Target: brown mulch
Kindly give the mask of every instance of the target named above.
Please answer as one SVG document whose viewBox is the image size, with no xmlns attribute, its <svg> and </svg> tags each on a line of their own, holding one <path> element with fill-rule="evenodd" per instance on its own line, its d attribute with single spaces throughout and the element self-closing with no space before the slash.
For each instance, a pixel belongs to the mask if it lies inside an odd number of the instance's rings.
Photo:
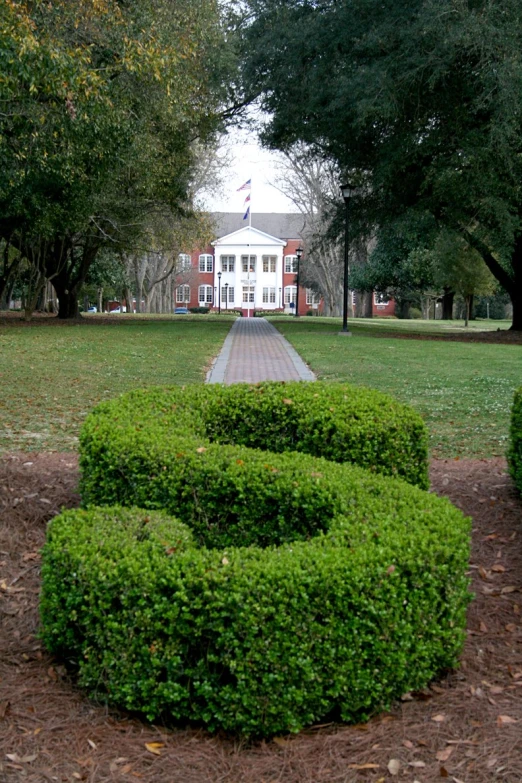
<svg viewBox="0 0 522 783">
<path fill-rule="evenodd" d="M 521 626 L 522 586 L 522 503 L 515 493 L 502 459 L 435 461 L 432 466 L 433 487 L 473 517 L 473 553 L 470 567 L 477 599 L 470 606 L 467 641 L 460 669 L 423 692 L 409 695 L 391 710 L 360 726 L 329 725 L 313 727 L 295 737 L 279 737 L 272 741 L 250 744 L 190 727 L 172 730 L 143 723 L 133 717 L 90 702 L 74 685 L 62 665 L 43 650 L 38 640 L 39 550 L 43 542 L 46 522 L 63 506 L 77 506 L 77 458 L 73 454 L 7 454 L 0 463 L 0 782 L 85 781 L 99 783 L 140 780 L 149 783 L 364 783 L 386 783 L 395 779 L 423 783 L 447 778 L 456 783 L 489 783 L 495 781 L 522 782 L 522 630 Z M 146 743 L 162 743 L 147 750 Z"/>
</svg>

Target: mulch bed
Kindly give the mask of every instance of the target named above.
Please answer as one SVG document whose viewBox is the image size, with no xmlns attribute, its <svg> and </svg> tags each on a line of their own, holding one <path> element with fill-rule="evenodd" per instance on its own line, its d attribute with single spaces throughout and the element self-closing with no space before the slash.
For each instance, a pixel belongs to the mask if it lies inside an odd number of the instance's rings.
<svg viewBox="0 0 522 783">
<path fill-rule="evenodd" d="M 409 694 L 389 711 L 360 726 L 327 725 L 314 727 L 294 737 L 278 737 L 268 742 L 247 743 L 224 735 L 212 736 L 202 729 L 191 727 L 172 729 L 144 724 L 135 718 L 89 701 L 74 685 L 63 666 L 44 651 L 38 640 L 39 550 L 43 542 L 46 523 L 61 507 L 76 507 L 78 471 L 75 454 L 9 454 L 0 461 L 0 782 L 87 781 L 97 782 L 142 780 L 151 783 L 336 783 L 383 783 L 395 780 L 427 782 L 445 778 L 456 783 L 490 783 L 494 781 L 522 782 L 522 626 L 522 504 L 515 494 L 503 459 L 435 461 L 432 465 L 433 490 L 448 497 L 473 518 L 473 553 L 470 567 L 476 598 L 469 610 L 468 637 L 460 669 L 421 693 Z"/>
</svg>

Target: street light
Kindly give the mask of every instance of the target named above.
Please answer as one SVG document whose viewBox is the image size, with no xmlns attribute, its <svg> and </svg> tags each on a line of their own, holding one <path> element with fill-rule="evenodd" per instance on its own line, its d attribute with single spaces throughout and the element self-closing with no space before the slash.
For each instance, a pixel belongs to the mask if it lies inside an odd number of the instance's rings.
<svg viewBox="0 0 522 783">
<path fill-rule="evenodd" d="M 220 286 L 221 281 L 222 271 L 218 271 L 217 275 L 218 279 L 218 313 L 220 316 L 221 308 L 221 284 Z"/>
<path fill-rule="evenodd" d="M 300 267 L 300 263 L 303 252 L 303 249 L 300 245 L 296 250 L 297 262 L 296 297 L 296 308 L 295 317 L 299 317 L 299 312 L 298 308 L 299 304 L 299 287 Z"/>
<path fill-rule="evenodd" d="M 341 334 L 352 336 L 348 328 L 348 300 L 349 270 L 348 266 L 349 250 L 349 206 L 350 198 L 355 194 L 355 189 L 349 184 L 341 185 L 341 190 L 345 205 L 345 232 L 344 255 L 343 297 L 343 321 Z"/>
<path fill-rule="evenodd" d="M 228 310 L 228 289 L 229 285 L 227 281 L 224 286 L 225 290 L 225 309 Z"/>
</svg>

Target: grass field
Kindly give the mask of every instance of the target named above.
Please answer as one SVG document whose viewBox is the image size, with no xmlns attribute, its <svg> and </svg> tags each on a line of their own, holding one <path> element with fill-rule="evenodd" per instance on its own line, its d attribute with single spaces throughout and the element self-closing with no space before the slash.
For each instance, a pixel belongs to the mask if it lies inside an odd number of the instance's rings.
<svg viewBox="0 0 522 783">
<path fill-rule="evenodd" d="M 431 454 L 435 457 L 473 457 L 482 458 L 505 455 L 508 437 L 509 419 L 514 389 L 522 385 L 522 346 L 507 345 L 384 338 L 369 335 L 389 331 L 444 334 L 445 322 L 394 321 L 350 322 L 353 338 L 338 336 L 340 323 L 331 319 L 303 318 L 296 322 L 289 318 L 273 322 L 294 346 L 320 379 L 348 382 L 380 389 L 412 405 L 423 415 L 430 431 Z M 495 330 L 499 323 L 506 329 L 505 322 L 488 322 Z"/>
<path fill-rule="evenodd" d="M 213 318 L 209 316 L 146 320 L 114 315 L 112 323 L 97 322 L 94 317 L 81 324 L 61 324 L 54 320 L 36 321 L 31 325 L 14 325 L 0 326 L 0 450 L 75 450 L 80 425 L 90 408 L 99 401 L 140 386 L 201 382 L 212 358 L 217 354 L 233 320 Z"/>
</svg>

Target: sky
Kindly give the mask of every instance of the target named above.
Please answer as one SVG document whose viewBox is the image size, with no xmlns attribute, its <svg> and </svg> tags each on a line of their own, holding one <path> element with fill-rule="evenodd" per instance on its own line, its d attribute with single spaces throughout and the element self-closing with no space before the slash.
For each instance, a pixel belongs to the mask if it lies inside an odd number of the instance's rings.
<svg viewBox="0 0 522 783">
<path fill-rule="evenodd" d="M 230 132 L 226 146 L 231 164 L 224 176 L 220 194 L 203 196 L 204 206 L 210 211 L 239 212 L 246 208 L 245 198 L 249 191 L 237 191 L 247 180 L 251 179 L 251 213 L 260 212 L 272 212 L 281 213 L 298 211 L 289 199 L 270 183 L 277 181 L 278 159 L 277 153 L 262 149 L 253 130 L 241 129 L 234 129 Z"/>
</svg>

